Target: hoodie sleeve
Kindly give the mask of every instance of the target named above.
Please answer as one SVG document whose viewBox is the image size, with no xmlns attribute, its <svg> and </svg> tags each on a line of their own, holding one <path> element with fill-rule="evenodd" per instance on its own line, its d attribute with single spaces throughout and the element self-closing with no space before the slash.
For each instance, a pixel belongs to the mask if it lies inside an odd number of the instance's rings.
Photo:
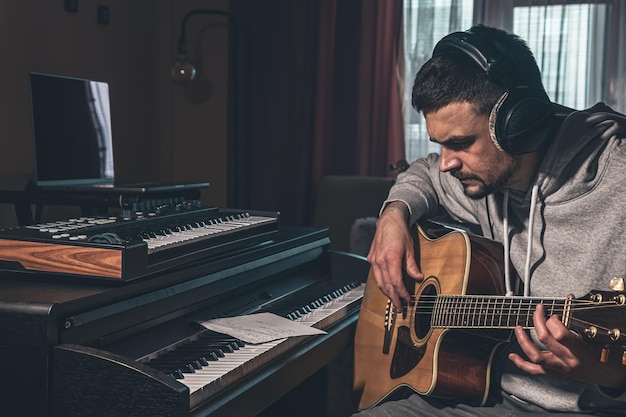
<svg viewBox="0 0 626 417">
<path fill-rule="evenodd" d="M 409 224 L 413 224 L 421 218 L 431 218 L 437 215 L 444 206 L 448 214 L 458 221 L 478 224 L 475 214 L 477 208 L 475 202 L 465 197 L 461 183 L 449 173 L 443 173 L 439 171 L 439 155 L 434 153 L 412 162 L 407 170 L 398 175 L 397 179 L 390 191 L 387 199 L 383 204 L 381 211 L 390 203 L 396 201 L 403 202 L 408 208 L 410 213 Z"/>
</svg>

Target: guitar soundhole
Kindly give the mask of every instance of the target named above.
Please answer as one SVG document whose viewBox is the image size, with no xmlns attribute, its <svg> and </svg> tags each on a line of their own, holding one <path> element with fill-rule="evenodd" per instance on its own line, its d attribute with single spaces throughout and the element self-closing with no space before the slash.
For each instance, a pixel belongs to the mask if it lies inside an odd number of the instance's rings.
<svg viewBox="0 0 626 417">
<path fill-rule="evenodd" d="M 416 337 L 420 340 L 426 338 L 430 330 L 430 326 L 433 310 L 434 301 L 437 295 L 437 287 L 432 284 L 424 283 L 419 294 L 416 294 L 416 303 L 414 323 L 414 330 Z"/>
</svg>

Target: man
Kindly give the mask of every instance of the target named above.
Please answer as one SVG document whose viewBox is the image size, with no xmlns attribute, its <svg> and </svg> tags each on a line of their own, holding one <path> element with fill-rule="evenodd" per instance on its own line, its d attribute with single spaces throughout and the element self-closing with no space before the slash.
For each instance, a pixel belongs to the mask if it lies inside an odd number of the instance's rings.
<svg viewBox="0 0 626 417">
<path fill-rule="evenodd" d="M 533 55 L 521 38 L 494 28 L 476 26 L 467 31 L 449 35 L 437 44 L 432 57 L 417 73 L 413 89 L 413 108 L 423 113 L 431 140 L 441 145 L 441 152 L 413 162 L 406 172 L 399 175 L 382 210 L 368 257 L 379 289 L 388 297 L 399 312 L 410 297 L 402 279 L 403 273 L 419 282 L 424 278 L 414 259 L 414 244 L 409 229 L 418 220 L 432 218 L 443 212 L 455 221 L 478 225 L 484 236 L 502 242 L 513 269 L 506 278 L 507 295 L 527 295 L 537 297 L 582 297 L 591 290 L 607 290 L 610 279 L 626 275 L 626 240 L 624 229 L 626 214 L 626 118 L 601 103 L 583 112 L 567 111 L 549 102 Z M 502 391 L 481 408 L 416 394 L 402 400 L 386 402 L 361 413 L 365 416 L 504 416 L 561 412 L 565 415 L 626 415 L 626 366 L 600 360 L 597 351 L 562 324 L 559 317 L 546 317 L 545 307 L 539 305 L 533 314 L 534 330 L 527 332 L 518 327 L 504 353 L 494 359 L 493 382 Z M 622 343 L 608 352 L 622 356 Z"/>
</svg>

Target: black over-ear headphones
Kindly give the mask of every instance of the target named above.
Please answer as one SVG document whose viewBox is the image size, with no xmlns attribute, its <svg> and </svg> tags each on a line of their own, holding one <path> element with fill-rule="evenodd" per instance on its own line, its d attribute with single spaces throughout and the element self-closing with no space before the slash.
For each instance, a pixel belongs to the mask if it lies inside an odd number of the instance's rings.
<svg viewBox="0 0 626 417">
<path fill-rule="evenodd" d="M 545 94 L 536 91 L 512 77 L 512 63 L 508 60 L 490 43 L 467 32 L 456 32 L 446 36 L 438 42 L 433 51 L 433 56 L 440 55 L 451 49 L 455 49 L 463 52 L 480 66 L 485 72 L 490 80 L 502 86 L 507 90 L 500 98 L 492 109 L 489 120 L 491 138 L 498 148 L 512 154 L 518 154 L 529 153 L 537 150 L 548 140 L 551 133 L 554 117 L 554 113 L 551 102 Z"/>
</svg>

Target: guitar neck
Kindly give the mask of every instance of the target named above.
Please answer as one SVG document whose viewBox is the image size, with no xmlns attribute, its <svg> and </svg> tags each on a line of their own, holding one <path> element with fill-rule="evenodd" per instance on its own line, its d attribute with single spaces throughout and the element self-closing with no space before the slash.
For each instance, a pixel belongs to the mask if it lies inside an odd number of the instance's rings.
<svg viewBox="0 0 626 417">
<path fill-rule="evenodd" d="M 434 299 L 434 304 L 432 309 L 431 326 L 437 328 L 494 329 L 511 329 L 519 325 L 526 329 L 533 328 L 533 314 L 537 305 L 541 304 L 545 306 L 547 317 L 558 315 L 566 326 L 568 325 L 570 308 L 574 300 L 568 299 L 519 297 L 459 295 L 437 295 Z"/>
</svg>

